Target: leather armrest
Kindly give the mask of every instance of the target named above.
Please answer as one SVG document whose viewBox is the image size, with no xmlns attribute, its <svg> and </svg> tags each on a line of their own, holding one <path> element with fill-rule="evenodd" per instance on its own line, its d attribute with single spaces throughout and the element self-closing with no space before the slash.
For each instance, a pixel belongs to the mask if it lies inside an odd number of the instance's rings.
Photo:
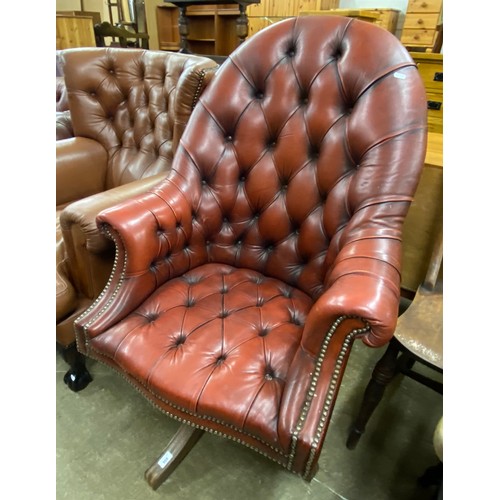
<svg viewBox="0 0 500 500">
<path fill-rule="evenodd" d="M 165 178 L 165 173 L 157 175 L 135 181 L 85 198 L 70 204 L 61 212 L 60 222 L 67 252 L 73 280 L 80 293 L 91 299 L 95 299 L 104 287 L 107 281 L 112 264 L 113 243 L 99 231 L 96 222 L 97 215 L 102 211 L 146 191 Z"/>
<path fill-rule="evenodd" d="M 358 317 L 368 324 L 369 330 L 362 337 L 363 342 L 372 347 L 379 347 L 387 343 L 393 335 L 397 323 L 400 294 L 401 240 L 386 238 L 371 238 L 352 242 L 341 250 L 330 272 L 327 283 L 328 288 L 312 307 L 305 326 L 302 342 L 303 349 L 311 353 L 317 353 L 323 337 L 335 320 L 342 316 Z"/>
<path fill-rule="evenodd" d="M 182 273 L 193 267 L 201 264 L 206 255 L 192 255 L 185 251 L 193 232 L 191 203 L 172 181 L 168 178 L 149 191 L 110 208 L 100 213 L 96 220 L 99 229 L 115 242 L 115 259 L 113 272 L 105 290 L 94 303 L 75 323 L 79 350 L 85 351 L 83 331 L 84 327 L 90 337 L 97 335 L 123 318 L 132 311 L 164 281 Z"/>
<path fill-rule="evenodd" d="M 345 365 L 342 361 L 348 353 L 355 338 L 361 338 L 368 346 L 377 347 L 388 342 L 394 333 L 398 316 L 400 275 L 399 266 L 400 240 L 385 238 L 370 238 L 351 242 L 342 249 L 331 267 L 324 292 L 315 303 L 308 314 L 300 346 L 289 369 L 280 406 L 289 410 L 280 414 L 279 429 L 294 429 L 303 409 L 303 402 L 297 404 L 296 393 L 314 394 L 309 403 L 308 411 L 314 418 L 309 417 L 309 423 L 297 433 L 297 454 L 302 449 L 310 449 L 306 442 L 314 436 L 316 426 L 321 425 L 320 419 L 323 411 L 322 402 L 329 399 L 332 403 L 337 396 L 339 387 L 338 381 L 342 378 Z"/>
<path fill-rule="evenodd" d="M 81 137 L 75 137 L 56 141 L 56 205 L 58 206 L 81 199 L 104 190 L 108 156 L 104 147 L 95 140 Z"/>
</svg>

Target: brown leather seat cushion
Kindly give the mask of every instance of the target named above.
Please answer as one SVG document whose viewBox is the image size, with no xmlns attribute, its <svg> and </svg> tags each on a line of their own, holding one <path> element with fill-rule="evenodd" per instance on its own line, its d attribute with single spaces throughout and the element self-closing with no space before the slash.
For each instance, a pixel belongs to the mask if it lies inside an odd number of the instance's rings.
<svg viewBox="0 0 500 500">
<path fill-rule="evenodd" d="M 301 338 L 305 319 L 313 301 L 304 293 L 276 279 L 268 278 L 255 271 L 217 264 L 206 264 L 164 284 L 132 314 L 92 342 L 93 348 L 107 353 L 114 352 L 114 361 L 160 398 L 191 413 L 206 415 L 247 433 L 278 444 L 277 427 L 280 401 L 288 370 Z M 180 383 L 166 383 L 169 379 Z"/>
</svg>

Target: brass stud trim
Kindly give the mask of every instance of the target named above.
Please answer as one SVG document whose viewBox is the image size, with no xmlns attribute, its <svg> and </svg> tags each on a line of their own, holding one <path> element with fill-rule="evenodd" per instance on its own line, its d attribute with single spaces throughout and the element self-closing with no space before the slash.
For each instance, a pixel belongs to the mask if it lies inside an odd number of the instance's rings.
<svg viewBox="0 0 500 500">
<path fill-rule="evenodd" d="M 113 235 L 107 227 L 104 232 L 115 243 L 115 256 L 110 276 L 103 290 L 96 299 L 80 316 L 76 318 L 75 322 L 79 321 L 94 309 L 96 308 L 100 300 L 108 291 L 115 276 L 117 269 L 117 265 L 120 258 L 120 251 L 114 233 Z M 123 259 L 124 263 L 122 271 L 117 284 L 111 296 L 101 309 L 100 311 L 95 314 L 91 320 L 84 325 L 83 328 L 86 350 L 89 346 L 88 329 L 110 306 L 123 284 L 125 275 L 125 271 L 127 263 L 127 254 L 125 250 Z M 80 350 L 78 335 L 76 337 L 77 350 Z"/>
<path fill-rule="evenodd" d="M 298 438 L 308 414 L 313 400 L 316 396 L 316 389 L 325 356 L 331 340 L 335 332 L 343 321 L 347 319 L 363 319 L 356 316 L 350 315 L 345 315 L 337 318 L 330 328 L 325 337 L 321 346 L 317 358 L 307 394 L 298 420 L 292 435 L 291 447 L 287 469 L 291 471 L 293 466 L 293 462 L 295 458 Z M 365 322 L 366 326 L 361 329 L 354 329 L 345 338 L 339 354 L 337 358 L 334 370 L 319 422 L 312 445 L 311 451 L 304 474 L 306 478 L 311 471 L 311 465 L 314 459 L 319 440 L 327 419 L 326 417 L 331 406 L 341 367 L 344 362 L 344 358 L 350 344 L 356 336 L 369 330 L 370 326 Z"/>
</svg>

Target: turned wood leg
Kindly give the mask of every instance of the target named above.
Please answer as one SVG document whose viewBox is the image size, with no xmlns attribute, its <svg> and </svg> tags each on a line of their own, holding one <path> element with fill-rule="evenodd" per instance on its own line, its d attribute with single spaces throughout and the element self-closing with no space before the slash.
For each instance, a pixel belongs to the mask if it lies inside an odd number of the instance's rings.
<svg viewBox="0 0 500 500">
<path fill-rule="evenodd" d="M 186 15 L 186 6 L 181 6 L 183 7 L 179 7 L 179 11 L 178 26 L 180 38 L 180 48 L 179 53 L 190 53 L 188 46 L 189 24 L 188 19 Z"/>
<path fill-rule="evenodd" d="M 386 387 L 398 372 L 398 365 L 397 360 L 400 350 L 398 341 L 393 338 L 390 343 L 385 353 L 377 363 L 372 373 L 372 377 L 365 391 L 360 410 L 348 437 L 346 445 L 348 449 L 354 449 L 365 430 L 366 425 L 373 412 L 380 402 L 383 396 Z"/>
<path fill-rule="evenodd" d="M 62 357 L 70 366 L 63 379 L 65 383 L 72 391 L 77 392 L 85 388 L 92 380 L 92 378 L 86 367 L 85 357 L 77 351 L 76 344 L 71 344 L 71 345 L 61 350 Z"/>
<path fill-rule="evenodd" d="M 236 33 L 238 37 L 240 44 L 244 42 L 248 35 L 248 18 L 246 12 L 246 7 L 240 4 L 239 9 L 240 13 L 236 21 Z"/>
<path fill-rule="evenodd" d="M 194 446 L 205 431 L 184 424 L 182 424 L 159 457 L 156 460 L 145 472 L 145 478 L 149 485 L 155 490 L 166 480 Z"/>
</svg>

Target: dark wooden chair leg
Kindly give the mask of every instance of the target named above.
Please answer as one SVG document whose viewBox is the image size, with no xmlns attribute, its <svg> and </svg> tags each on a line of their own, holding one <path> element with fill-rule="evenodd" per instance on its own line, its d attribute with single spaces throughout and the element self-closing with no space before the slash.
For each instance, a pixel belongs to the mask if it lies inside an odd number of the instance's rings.
<svg viewBox="0 0 500 500">
<path fill-rule="evenodd" d="M 438 486 L 442 483 L 443 477 L 443 463 L 439 462 L 438 464 L 428 467 L 424 472 L 418 479 L 419 484 L 424 487 L 434 486 Z"/>
<path fill-rule="evenodd" d="M 204 433 L 204 431 L 185 424 L 182 424 L 159 457 L 155 461 L 145 472 L 145 479 L 154 491 L 172 474 L 175 469 L 185 457 Z"/>
<path fill-rule="evenodd" d="M 443 496 L 443 463 L 439 462 L 437 465 L 431 466 L 426 469 L 422 476 L 418 477 L 418 484 L 424 488 L 429 489 L 433 487 L 434 491 L 430 499 L 433 500 L 442 500 Z"/>
<path fill-rule="evenodd" d="M 392 339 L 385 353 L 377 363 L 372 373 L 372 377 L 365 391 L 360 410 L 348 437 L 346 445 L 348 449 L 355 449 L 361 436 L 364 433 L 366 425 L 373 412 L 380 402 L 383 396 L 386 387 L 398 372 L 398 355 L 400 351 L 399 343 L 396 339 Z"/>
<path fill-rule="evenodd" d="M 61 350 L 62 358 L 71 366 L 65 374 L 63 379 L 68 388 L 74 392 L 77 392 L 84 389 L 92 380 L 92 378 L 86 367 L 86 361 L 84 356 L 76 350 L 76 344 L 73 344 Z"/>
</svg>

